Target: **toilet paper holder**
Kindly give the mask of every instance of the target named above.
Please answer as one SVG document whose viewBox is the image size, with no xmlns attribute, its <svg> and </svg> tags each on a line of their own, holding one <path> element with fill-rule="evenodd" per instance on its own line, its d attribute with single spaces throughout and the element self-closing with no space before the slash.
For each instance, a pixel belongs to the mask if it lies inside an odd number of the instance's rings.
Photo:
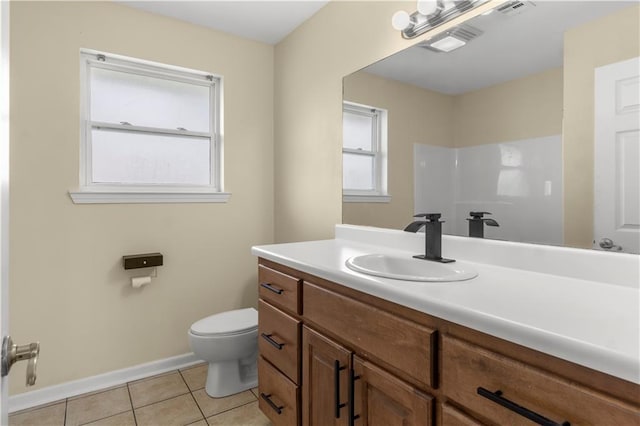
<svg viewBox="0 0 640 426">
<path fill-rule="evenodd" d="M 125 270 L 151 267 L 162 266 L 163 264 L 163 255 L 160 253 L 150 253 L 146 254 L 140 254 L 123 256 L 123 266 Z"/>
</svg>

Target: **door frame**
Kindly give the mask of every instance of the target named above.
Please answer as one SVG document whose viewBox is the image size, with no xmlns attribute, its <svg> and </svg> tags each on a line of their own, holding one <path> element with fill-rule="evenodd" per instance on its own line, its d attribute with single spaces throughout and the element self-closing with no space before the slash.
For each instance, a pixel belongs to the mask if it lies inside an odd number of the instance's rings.
<svg viewBox="0 0 640 426">
<path fill-rule="evenodd" d="M 9 303 L 8 291 L 9 283 L 9 172 L 9 112 L 10 108 L 9 91 L 9 16 L 10 2 L 2 0 L 0 4 L 0 92 L 3 96 L 0 96 L 0 339 L 8 334 L 9 327 L 8 323 L 9 315 L 8 307 Z M 8 424 L 8 378 L 3 376 L 0 380 L 0 425 Z"/>
</svg>

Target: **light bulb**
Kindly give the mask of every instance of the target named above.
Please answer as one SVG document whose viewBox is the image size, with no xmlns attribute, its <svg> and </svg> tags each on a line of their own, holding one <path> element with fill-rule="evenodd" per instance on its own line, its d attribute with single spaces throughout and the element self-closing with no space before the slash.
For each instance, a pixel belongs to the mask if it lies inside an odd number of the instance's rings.
<svg viewBox="0 0 640 426">
<path fill-rule="evenodd" d="M 426 16 L 435 13 L 437 9 L 437 1 L 435 0 L 418 0 L 417 3 L 417 9 L 419 13 Z"/>
<path fill-rule="evenodd" d="M 395 13 L 392 17 L 392 24 L 393 28 L 399 31 L 405 30 L 407 28 L 411 25 L 411 19 L 409 14 L 405 10 L 400 10 Z"/>
<path fill-rule="evenodd" d="M 445 0 L 443 1 L 444 5 L 444 9 L 445 11 L 450 9 L 456 6 L 453 0 Z"/>
</svg>

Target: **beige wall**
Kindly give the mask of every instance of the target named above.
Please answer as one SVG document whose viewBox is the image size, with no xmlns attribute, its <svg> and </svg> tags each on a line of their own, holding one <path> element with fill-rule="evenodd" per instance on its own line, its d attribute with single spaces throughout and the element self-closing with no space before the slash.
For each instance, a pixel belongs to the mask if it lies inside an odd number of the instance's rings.
<svg viewBox="0 0 640 426">
<path fill-rule="evenodd" d="M 565 37 L 564 122 L 563 154 L 564 158 L 565 227 L 564 232 L 565 244 L 572 246 L 590 248 L 593 240 L 593 199 L 594 102 L 594 69 L 601 66 L 640 56 L 640 6 L 636 5 L 566 32 Z"/>
<path fill-rule="evenodd" d="M 445 95 L 363 72 L 357 72 L 344 78 L 344 99 L 388 110 L 388 191 L 392 198 L 390 203 L 343 203 L 343 223 L 393 228 L 400 228 L 410 222 L 414 213 L 413 145 L 418 143 L 453 147 L 453 97 Z"/>
<path fill-rule="evenodd" d="M 21 344 L 39 340 L 42 346 L 37 388 L 94 375 L 189 352 L 186 330 L 195 320 L 217 312 L 256 304 L 256 260 L 250 253 L 250 246 L 273 241 L 273 47 L 143 12 L 113 3 L 83 2 L 11 2 L 11 135 L 10 324 L 14 341 Z M 74 205 L 66 192 L 78 186 L 79 130 L 79 49 L 83 47 L 211 72 L 224 76 L 225 150 L 225 188 L 233 194 L 228 204 L 148 204 Z M 132 274 L 121 269 L 121 255 L 157 251 L 165 255 L 165 265 L 158 268 L 158 277 L 140 291 L 127 285 Z M 11 382 L 11 394 L 24 392 L 24 365 L 16 365 Z"/>
<path fill-rule="evenodd" d="M 392 196 L 391 203 L 343 203 L 343 223 L 399 228 L 407 224 L 414 212 L 413 143 L 457 147 L 463 147 L 555 135 L 562 133 L 562 91 L 563 75 L 562 68 L 556 68 L 522 78 L 455 96 L 442 94 L 359 71 L 344 78 L 344 99 L 387 109 L 389 113 L 389 191 Z"/>
<path fill-rule="evenodd" d="M 275 55 L 275 235 L 278 242 L 329 238 L 333 236 L 334 225 L 341 222 L 342 206 L 341 128 L 342 78 L 370 64 L 423 40 L 436 32 L 427 33 L 413 40 L 405 40 L 390 26 L 390 18 L 398 9 L 415 10 L 415 1 L 337 1 L 333 0 L 275 47 Z M 492 1 L 438 28 L 437 32 L 443 31 L 494 6 L 498 1 Z"/>
<path fill-rule="evenodd" d="M 455 126 L 454 133 L 454 146 L 463 147 L 540 137 L 560 134 L 562 130 L 562 96 L 563 72 L 562 68 L 555 68 L 528 76 L 464 94 L 454 97 Z"/>
</svg>

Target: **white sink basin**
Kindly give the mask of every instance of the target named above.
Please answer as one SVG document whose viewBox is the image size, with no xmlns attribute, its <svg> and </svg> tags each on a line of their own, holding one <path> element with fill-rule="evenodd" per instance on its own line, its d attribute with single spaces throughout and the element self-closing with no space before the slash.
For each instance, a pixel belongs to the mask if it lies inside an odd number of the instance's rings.
<svg viewBox="0 0 640 426">
<path fill-rule="evenodd" d="M 461 262 L 443 263 L 427 260 L 416 259 L 411 257 L 403 257 L 380 254 L 371 254 L 351 257 L 346 262 L 346 266 L 350 269 L 357 272 L 387 278 L 409 281 L 442 282 L 460 281 L 472 279 L 478 275 L 477 271 L 469 266 Z"/>
</svg>

